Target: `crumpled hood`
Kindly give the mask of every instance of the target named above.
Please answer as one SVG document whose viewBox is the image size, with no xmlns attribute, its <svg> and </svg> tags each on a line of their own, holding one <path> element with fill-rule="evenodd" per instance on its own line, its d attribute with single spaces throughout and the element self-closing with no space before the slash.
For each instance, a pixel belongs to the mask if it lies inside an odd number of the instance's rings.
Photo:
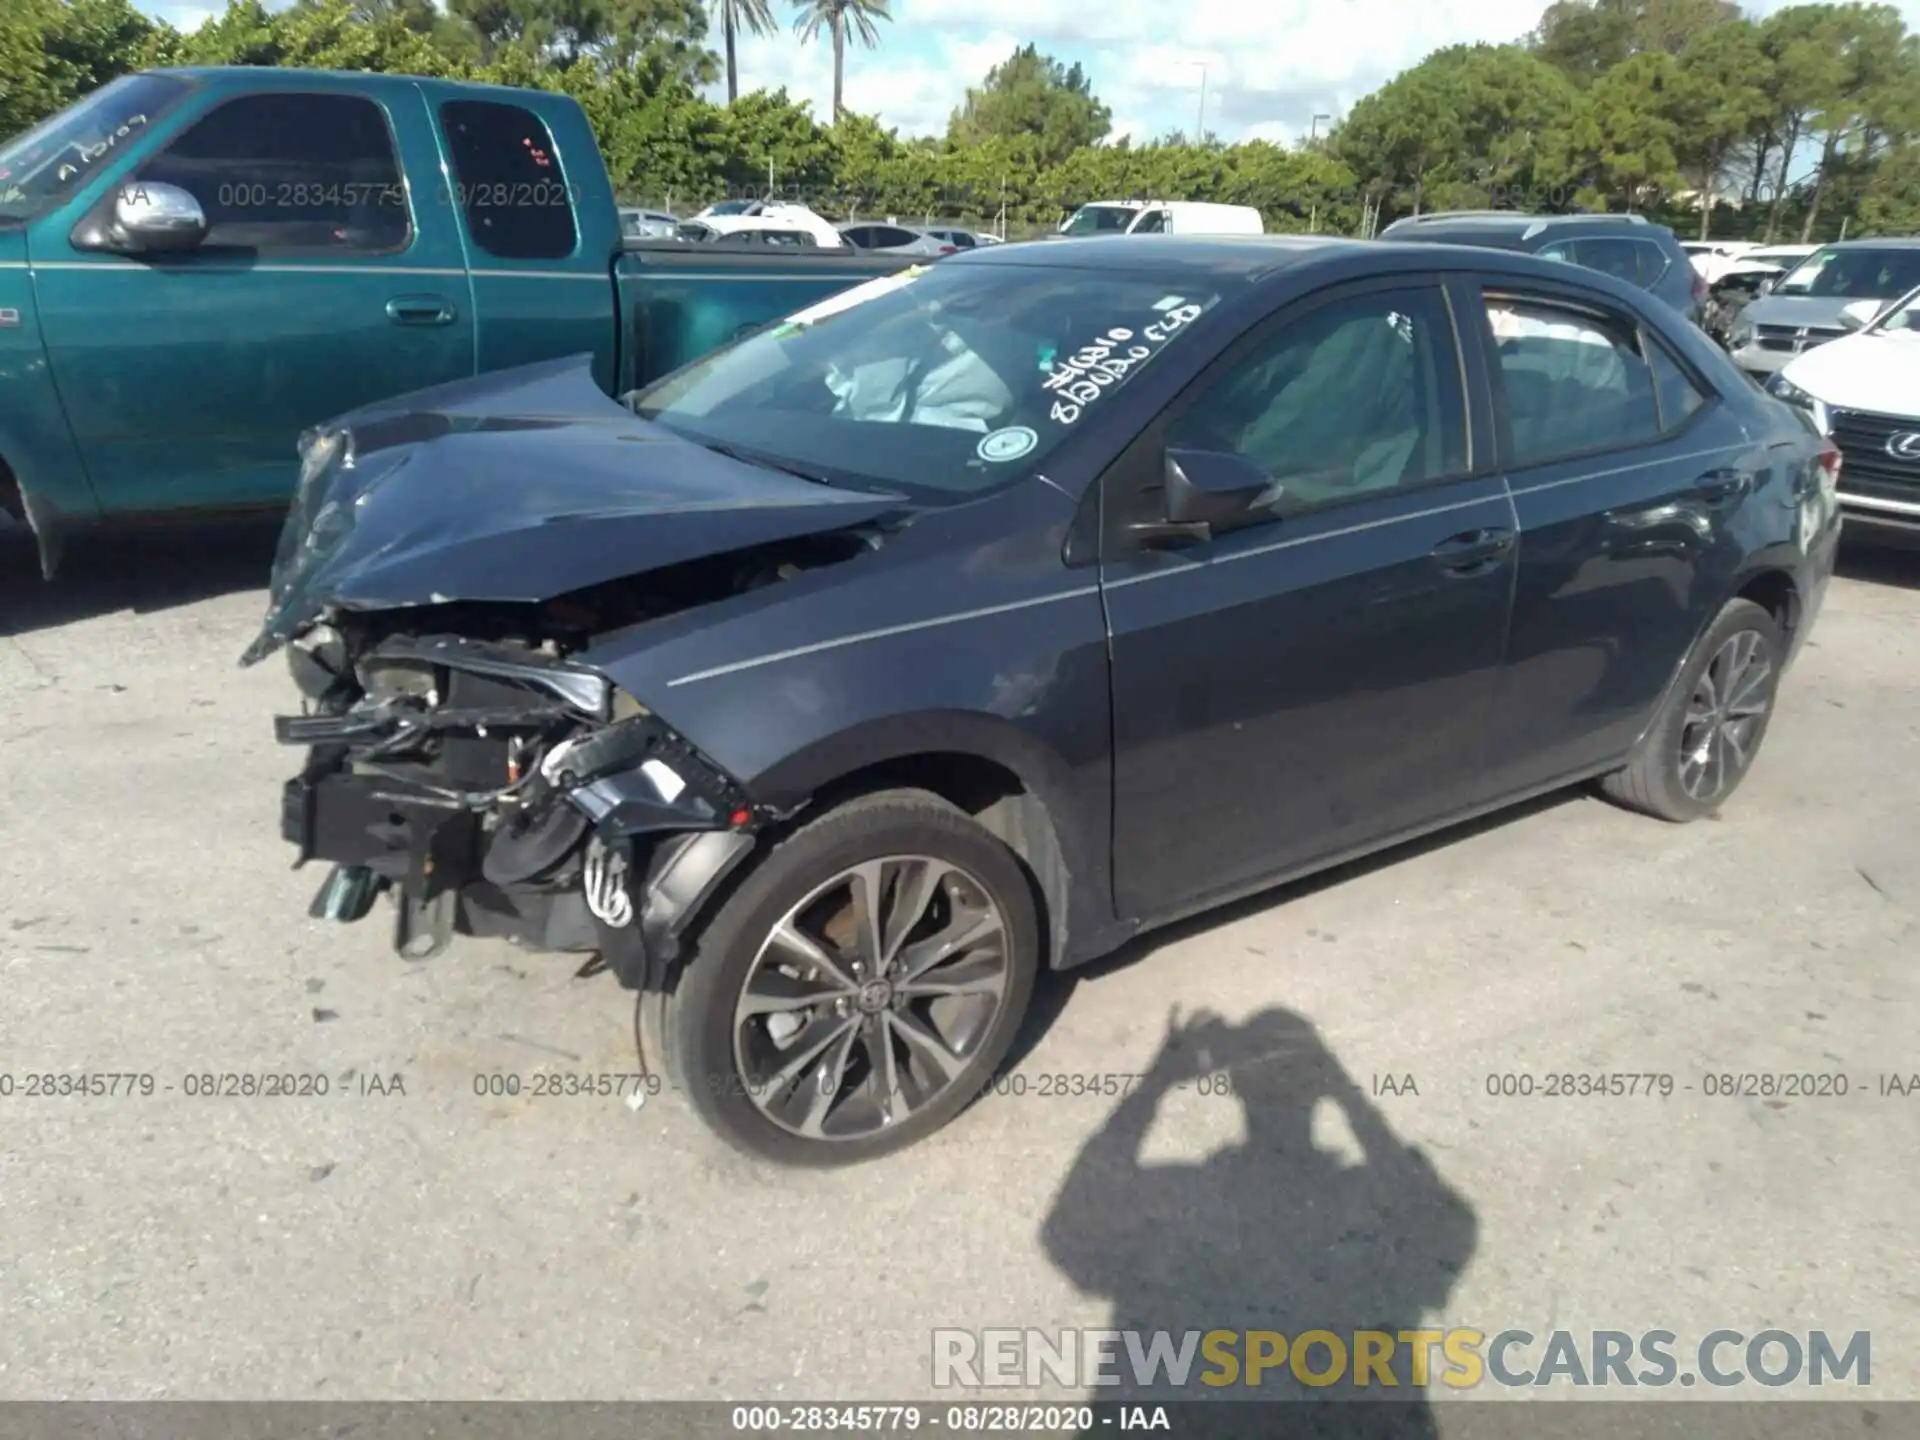
<svg viewBox="0 0 1920 1440">
<path fill-rule="evenodd" d="M 460 601 L 539 602 L 611 580 L 736 549 L 857 525 L 902 507 L 899 498 L 838 489 L 730 458 L 645 421 L 602 393 L 592 381 L 590 356 L 578 356 L 457 381 L 353 412 L 321 428 L 351 435 L 351 464 L 332 463 L 303 479 L 281 537 L 272 577 L 267 624 L 241 661 L 249 665 L 271 653 L 327 608 L 382 609 Z"/>
</svg>

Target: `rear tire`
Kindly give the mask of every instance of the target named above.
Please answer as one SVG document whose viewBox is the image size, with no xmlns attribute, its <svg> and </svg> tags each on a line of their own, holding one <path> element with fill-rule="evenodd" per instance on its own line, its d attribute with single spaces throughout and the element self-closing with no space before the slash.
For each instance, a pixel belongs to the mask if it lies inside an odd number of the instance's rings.
<svg viewBox="0 0 1920 1440">
<path fill-rule="evenodd" d="M 855 800 L 819 817 L 779 842 L 731 892 L 699 934 L 670 991 L 641 1001 L 643 1026 L 657 1034 L 672 1076 L 707 1125 L 734 1147 L 757 1158 L 788 1166 L 827 1167 L 858 1163 L 907 1147 L 947 1124 L 987 1085 L 1015 1038 L 1031 995 L 1040 955 L 1038 916 L 1027 874 L 1012 851 L 966 814 L 924 791 L 891 791 Z"/>
<path fill-rule="evenodd" d="M 1602 794 L 1620 805 L 1673 823 L 1685 823 L 1718 809 L 1733 794 L 1750 769 L 1768 728 L 1785 651 L 1783 632 L 1774 617 L 1754 602 L 1737 598 L 1727 604 L 1697 644 L 1674 687 L 1629 764 L 1599 781 Z"/>
</svg>

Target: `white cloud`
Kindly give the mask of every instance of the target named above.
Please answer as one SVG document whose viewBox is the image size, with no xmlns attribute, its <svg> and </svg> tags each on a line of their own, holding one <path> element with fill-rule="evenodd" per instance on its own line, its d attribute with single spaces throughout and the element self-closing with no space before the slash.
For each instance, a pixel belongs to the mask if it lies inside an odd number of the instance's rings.
<svg viewBox="0 0 1920 1440">
<path fill-rule="evenodd" d="M 156 19 L 164 21 L 181 32 L 191 33 L 210 21 L 225 10 L 222 5 L 187 3 L 161 3 L 143 6 L 146 13 Z"/>
</svg>

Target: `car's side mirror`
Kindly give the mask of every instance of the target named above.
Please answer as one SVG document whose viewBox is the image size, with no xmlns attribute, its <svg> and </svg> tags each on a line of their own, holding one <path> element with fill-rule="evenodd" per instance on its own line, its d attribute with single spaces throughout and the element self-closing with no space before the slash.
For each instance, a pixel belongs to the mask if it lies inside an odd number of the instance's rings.
<svg viewBox="0 0 1920 1440">
<path fill-rule="evenodd" d="M 1842 309 L 1837 317 L 1840 324 L 1848 330 L 1856 331 L 1864 328 L 1876 318 L 1883 307 L 1884 302 L 1870 299 L 1851 302 Z"/>
<path fill-rule="evenodd" d="M 1230 451 L 1170 448 L 1164 457 L 1164 521 L 1133 526 L 1134 535 L 1144 544 L 1189 543 L 1209 538 L 1216 527 L 1231 526 L 1271 508 L 1283 496 L 1283 488 L 1254 463 Z"/>
<path fill-rule="evenodd" d="M 107 238 L 112 248 L 138 254 L 173 252 L 195 249 L 205 240 L 210 226 L 197 199 L 183 188 L 169 184 L 136 180 L 123 185 L 115 196 Z"/>
</svg>

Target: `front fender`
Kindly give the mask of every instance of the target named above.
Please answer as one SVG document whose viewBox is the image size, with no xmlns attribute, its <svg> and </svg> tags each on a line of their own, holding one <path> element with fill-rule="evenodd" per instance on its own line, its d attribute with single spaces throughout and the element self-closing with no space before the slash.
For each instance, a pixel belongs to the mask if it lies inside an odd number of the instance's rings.
<svg viewBox="0 0 1920 1440">
<path fill-rule="evenodd" d="M 1112 948 L 1132 930 L 1118 924 L 1112 908 L 1107 776 L 1091 775 L 1016 723 L 992 714 L 952 710 L 893 715 L 860 723 L 798 749 L 754 778 L 753 797 L 766 809 L 787 810 L 839 787 L 852 778 L 906 761 L 938 761 L 940 757 L 988 762 L 1013 775 L 1031 805 L 1014 811 L 991 825 L 1026 856 L 1054 910 L 1051 953 L 1056 965 L 1071 965 Z"/>
</svg>

